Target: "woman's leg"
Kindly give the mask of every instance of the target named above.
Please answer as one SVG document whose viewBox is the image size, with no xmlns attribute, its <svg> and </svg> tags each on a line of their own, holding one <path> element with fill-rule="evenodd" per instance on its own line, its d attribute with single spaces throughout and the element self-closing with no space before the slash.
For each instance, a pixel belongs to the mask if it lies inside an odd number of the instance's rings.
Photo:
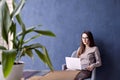
<svg viewBox="0 0 120 80">
<path fill-rule="evenodd" d="M 76 76 L 74 80 L 85 80 L 83 79 L 87 78 L 91 76 L 91 71 L 85 70 L 81 70 Z"/>
</svg>

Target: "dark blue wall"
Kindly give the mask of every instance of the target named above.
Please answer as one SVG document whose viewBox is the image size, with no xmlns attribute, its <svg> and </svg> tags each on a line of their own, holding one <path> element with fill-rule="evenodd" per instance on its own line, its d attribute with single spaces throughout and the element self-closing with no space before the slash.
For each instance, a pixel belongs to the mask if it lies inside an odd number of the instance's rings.
<svg viewBox="0 0 120 80">
<path fill-rule="evenodd" d="M 57 38 L 41 37 L 36 41 L 40 42 L 47 47 L 47 48 L 55 70 L 61 70 L 61 65 L 66 62 L 65 61 L 65 56 L 70 56 L 73 50 L 77 49 L 79 47 L 80 39 L 80 34 L 85 30 L 91 30 L 93 33 L 96 43 L 100 49 L 103 66 L 99 68 L 97 68 L 97 80 L 119 80 L 120 78 L 119 74 L 120 70 L 120 62 L 119 64 L 120 58 L 120 32 L 120 0 L 27 0 L 27 1 L 22 13 L 23 17 L 23 19 L 28 27 L 33 25 L 40 24 L 44 25 L 40 28 L 43 29 L 47 29 L 52 31 L 56 34 Z M 22 59 L 26 62 L 25 69 L 36 69 L 40 70 L 43 69 L 48 69 L 48 67 L 41 62 L 40 61 L 37 56 L 35 56 L 34 61 L 30 60 L 30 58 L 26 57 Z"/>
</svg>

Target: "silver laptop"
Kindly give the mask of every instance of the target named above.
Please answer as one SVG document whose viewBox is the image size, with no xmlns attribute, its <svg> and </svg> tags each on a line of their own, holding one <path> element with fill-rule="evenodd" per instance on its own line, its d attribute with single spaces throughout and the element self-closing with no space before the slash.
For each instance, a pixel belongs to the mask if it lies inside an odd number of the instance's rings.
<svg viewBox="0 0 120 80">
<path fill-rule="evenodd" d="M 69 57 L 65 57 L 66 64 L 68 69 L 75 70 L 81 70 L 82 68 L 80 60 L 80 58 Z"/>
</svg>

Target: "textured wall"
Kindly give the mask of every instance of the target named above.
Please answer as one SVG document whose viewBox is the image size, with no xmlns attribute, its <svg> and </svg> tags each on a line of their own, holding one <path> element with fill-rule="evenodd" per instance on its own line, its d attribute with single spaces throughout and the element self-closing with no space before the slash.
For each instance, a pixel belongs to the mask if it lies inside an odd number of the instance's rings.
<svg viewBox="0 0 120 80">
<path fill-rule="evenodd" d="M 56 38 L 43 37 L 38 39 L 37 41 L 41 42 L 43 44 L 47 47 L 48 51 L 54 67 L 56 70 L 60 70 L 63 63 L 65 63 L 65 56 L 70 56 L 73 50 L 77 49 L 79 45 L 81 32 L 85 30 L 90 30 L 92 31 L 95 38 L 96 43 L 98 46 L 100 50 L 103 64 L 103 66 L 99 68 L 97 68 L 97 80 L 119 80 L 120 78 L 118 74 L 119 71 L 120 73 L 120 63 L 119 65 L 120 57 L 119 59 L 120 55 L 119 53 L 120 47 L 119 48 L 120 42 L 120 21 L 120 0 L 33 0 L 27 0 L 27 2 L 25 6 L 22 15 L 23 13 L 23 18 L 26 23 L 27 26 L 31 26 L 36 24 L 40 24 L 44 25 L 40 28 L 43 29 L 48 29 L 54 32 L 57 36 Z M 47 66 L 45 65 L 41 62 L 39 62 L 39 59 L 35 56 L 34 62 L 31 64 L 32 61 L 28 58 L 23 58 L 26 64 L 25 68 L 27 69 L 31 68 L 32 69 L 47 69 Z"/>
</svg>

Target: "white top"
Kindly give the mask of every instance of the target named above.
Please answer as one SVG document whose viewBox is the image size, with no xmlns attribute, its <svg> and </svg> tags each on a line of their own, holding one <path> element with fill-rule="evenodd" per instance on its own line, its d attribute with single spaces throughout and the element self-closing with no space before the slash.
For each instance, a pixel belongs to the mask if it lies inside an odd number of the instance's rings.
<svg viewBox="0 0 120 80">
<path fill-rule="evenodd" d="M 90 65 L 94 67 L 98 67 L 101 66 L 101 62 L 100 53 L 98 49 L 98 47 L 94 46 L 95 47 L 90 47 L 90 48 L 85 50 L 84 53 L 83 53 L 79 56 L 81 60 L 81 64 L 83 67 L 84 68 L 85 68 Z M 77 53 L 78 51 L 78 50 L 81 48 L 78 48 Z"/>
</svg>

